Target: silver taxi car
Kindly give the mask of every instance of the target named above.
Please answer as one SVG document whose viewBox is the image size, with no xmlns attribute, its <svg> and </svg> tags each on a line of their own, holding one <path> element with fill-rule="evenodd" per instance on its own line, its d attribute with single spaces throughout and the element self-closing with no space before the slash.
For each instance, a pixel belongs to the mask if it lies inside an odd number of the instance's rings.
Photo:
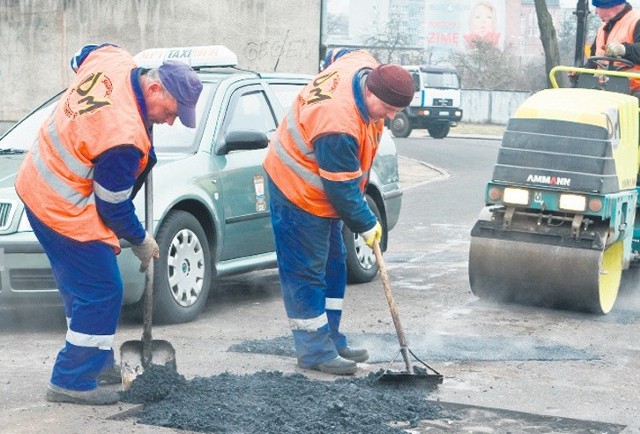
<svg viewBox="0 0 640 434">
<path fill-rule="evenodd" d="M 154 169 L 153 206 L 155 236 L 160 248 L 160 258 L 156 263 L 154 278 L 154 323 L 178 323 L 192 321 L 203 310 L 211 287 L 219 277 L 277 266 L 264 173 L 262 164 L 268 142 L 294 98 L 312 76 L 277 73 L 261 74 L 233 68 L 237 64 L 236 55 L 222 45 L 145 50 L 135 57 L 143 67 L 159 66 L 165 59 L 182 60 L 197 70 L 204 86 L 197 108 L 197 128 L 185 128 L 177 119 L 173 126 L 157 125 L 152 129 L 158 162 Z M 13 187 L 16 173 L 26 152 L 34 141 L 39 127 L 58 102 L 59 94 L 34 110 L 0 138 L 0 303 L 33 303 L 59 302 L 56 285 L 47 258 L 32 231 Z M 366 189 L 366 198 L 383 226 L 382 248 L 386 247 L 389 231 L 396 225 L 402 202 L 395 144 L 385 131 Z M 345 228 L 345 242 L 348 252 L 348 275 L 350 283 L 367 282 L 378 273 L 374 255 L 359 237 Z M 138 271 L 139 262 L 125 241 L 121 240 L 123 250 L 117 257 L 125 286 L 123 305 L 140 307 L 144 286 L 144 275 Z M 144 221 L 144 195 L 141 191 L 134 202 L 139 218 Z"/>
</svg>

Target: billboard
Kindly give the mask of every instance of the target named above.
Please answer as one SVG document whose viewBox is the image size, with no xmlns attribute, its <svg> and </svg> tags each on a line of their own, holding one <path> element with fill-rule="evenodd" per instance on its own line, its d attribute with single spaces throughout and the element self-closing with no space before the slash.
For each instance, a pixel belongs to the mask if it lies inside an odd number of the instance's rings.
<svg viewBox="0 0 640 434">
<path fill-rule="evenodd" d="M 451 0 L 447 1 L 435 0 L 425 0 L 425 14 L 424 18 L 425 44 L 436 52 L 445 51 L 466 50 L 476 41 L 480 40 L 488 42 L 499 48 L 503 48 L 505 29 L 505 6 L 506 0 Z"/>
</svg>

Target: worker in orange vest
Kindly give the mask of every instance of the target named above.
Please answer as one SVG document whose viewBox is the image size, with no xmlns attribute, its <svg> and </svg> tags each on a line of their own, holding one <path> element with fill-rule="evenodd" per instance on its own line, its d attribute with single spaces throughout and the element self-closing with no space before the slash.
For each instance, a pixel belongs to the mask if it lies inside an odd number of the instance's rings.
<svg viewBox="0 0 640 434">
<path fill-rule="evenodd" d="M 131 243 L 133 252 L 141 261 L 140 271 L 144 271 L 152 259 L 159 256 L 158 246 L 151 233 L 147 233 L 135 213 L 133 199 L 156 160 L 152 144 L 152 124 L 173 124 L 177 117 L 187 127 L 195 127 L 195 106 L 203 86 L 196 73 L 183 62 L 167 62 L 155 69 L 140 69 L 126 50 L 111 44 L 85 46 L 72 59 L 71 64 L 76 74 L 52 113 L 40 128 L 37 139 L 23 162 L 15 182 L 16 191 L 25 205 L 25 211 L 35 234 L 50 260 L 55 279 L 64 304 L 68 327 L 65 346 L 58 354 L 46 393 L 47 401 L 95 405 L 116 403 L 120 397 L 116 391 L 98 387 L 98 382 L 120 382 L 119 369 L 115 363 L 112 346 L 122 304 L 123 286 L 116 259 L 120 237 Z"/>
<path fill-rule="evenodd" d="M 632 72 L 640 72 L 640 12 L 633 10 L 631 5 L 624 0 L 592 0 L 592 4 L 596 9 L 595 13 L 603 22 L 596 35 L 590 51 L 590 56 L 610 56 L 623 58 L 635 64 Z M 640 97 L 640 79 L 630 79 L 630 93 Z"/>
<path fill-rule="evenodd" d="M 399 65 L 389 64 L 380 65 L 367 51 L 342 49 L 328 55 L 322 71 L 300 93 L 280 125 L 269 146 L 264 165 L 268 178 L 272 227 L 274 232 L 280 279 L 285 307 L 294 339 L 299 367 L 337 375 L 349 375 L 356 372 L 356 363 L 368 360 L 367 349 L 349 347 L 346 336 L 339 330 L 346 284 L 346 251 L 342 236 L 343 221 L 353 233 L 360 234 L 369 246 L 382 239 L 382 226 L 364 199 L 364 191 L 382 132 L 385 118 L 393 119 L 396 114 L 410 103 L 414 94 L 414 82 L 410 74 Z"/>
</svg>

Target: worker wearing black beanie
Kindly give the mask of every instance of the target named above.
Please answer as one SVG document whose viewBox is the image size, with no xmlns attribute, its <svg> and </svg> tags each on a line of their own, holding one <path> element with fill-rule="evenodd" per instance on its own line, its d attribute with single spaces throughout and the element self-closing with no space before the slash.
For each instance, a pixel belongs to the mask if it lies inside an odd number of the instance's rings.
<svg viewBox="0 0 640 434">
<path fill-rule="evenodd" d="M 395 107 L 403 108 L 409 105 L 413 98 L 415 91 L 415 85 L 413 79 L 407 70 L 399 65 L 391 64 L 383 64 L 372 70 L 366 81 L 367 88 L 377 97 L 384 102 Z"/>
<path fill-rule="evenodd" d="M 340 329 L 343 301 L 346 289 L 346 253 L 342 232 L 344 224 L 369 247 L 383 246 L 384 229 L 365 198 L 364 193 L 375 156 L 383 140 L 392 140 L 382 137 L 385 119 L 391 119 L 413 100 L 414 88 L 412 76 L 402 66 L 390 64 L 380 65 L 371 54 L 363 50 L 340 49 L 328 54 L 322 71 L 305 86 L 296 98 L 272 139 L 263 165 L 268 176 L 271 221 L 274 234 L 283 301 L 294 339 L 298 366 L 335 375 L 350 375 L 356 372 L 358 363 L 366 361 L 369 356 L 366 349 L 351 347 Z"/>
</svg>

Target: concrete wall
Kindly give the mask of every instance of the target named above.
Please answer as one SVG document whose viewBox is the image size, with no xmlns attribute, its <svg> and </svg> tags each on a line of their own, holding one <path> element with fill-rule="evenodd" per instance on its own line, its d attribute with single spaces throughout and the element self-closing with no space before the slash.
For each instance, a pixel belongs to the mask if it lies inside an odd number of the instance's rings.
<svg viewBox="0 0 640 434">
<path fill-rule="evenodd" d="M 463 111 L 463 115 L 462 122 L 475 123 L 479 123 L 506 124 L 508 120 L 522 103 L 526 99 L 531 95 L 531 92 L 507 91 L 475 89 L 462 89 L 461 104 Z"/>
<path fill-rule="evenodd" d="M 238 54 L 240 67 L 262 71 L 273 71 L 277 63 L 277 71 L 311 73 L 317 72 L 319 55 L 321 8 L 321 0 L 182 0 L 0 0 L 0 42 L 1 52 L 0 73 L 0 121 L 18 120 L 35 106 L 66 86 L 72 73 L 68 62 L 72 54 L 85 44 L 107 42 L 116 43 L 134 53 L 150 47 L 189 46 L 219 44 L 225 45 Z"/>
</svg>

